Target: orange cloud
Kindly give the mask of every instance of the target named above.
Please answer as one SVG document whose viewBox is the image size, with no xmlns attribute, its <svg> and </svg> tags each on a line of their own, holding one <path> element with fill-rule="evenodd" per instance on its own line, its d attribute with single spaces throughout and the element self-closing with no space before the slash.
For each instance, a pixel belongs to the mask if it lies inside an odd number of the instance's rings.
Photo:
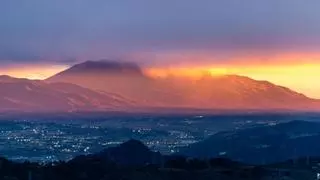
<svg viewBox="0 0 320 180">
<path fill-rule="evenodd" d="M 152 68 L 146 71 L 152 76 L 164 78 L 170 76 L 180 76 L 187 77 L 198 78 L 204 75 L 209 75 L 213 76 L 230 74 L 234 74 L 246 76 L 250 77 L 257 80 L 266 80 L 279 85 L 288 87 L 294 90 L 305 94 L 308 96 L 316 98 L 320 98 L 320 63 L 318 64 L 307 64 L 279 65 L 219 65 L 218 67 L 214 65 L 210 66 L 193 68 L 192 67 L 186 68 L 174 68 L 162 69 Z"/>
<path fill-rule="evenodd" d="M 279 85 L 285 86 L 314 98 L 320 98 L 320 53 L 315 51 L 311 52 L 239 52 L 227 55 L 219 55 L 219 53 L 209 52 L 196 52 L 170 53 L 158 54 L 155 58 L 157 62 L 167 62 L 169 63 L 155 68 L 153 67 L 148 69 L 147 73 L 156 77 L 179 76 L 191 77 L 195 78 L 210 74 L 214 76 L 228 74 L 234 74 L 246 76 L 259 80 L 266 80 Z"/>
</svg>

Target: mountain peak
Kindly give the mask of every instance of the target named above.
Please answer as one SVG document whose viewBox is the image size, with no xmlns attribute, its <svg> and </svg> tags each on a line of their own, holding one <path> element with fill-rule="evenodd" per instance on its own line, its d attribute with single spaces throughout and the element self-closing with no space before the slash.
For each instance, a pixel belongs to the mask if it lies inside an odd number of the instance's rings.
<svg viewBox="0 0 320 180">
<path fill-rule="evenodd" d="M 142 70 L 141 69 L 137 64 L 129 62 L 123 62 L 106 60 L 102 60 L 94 61 L 90 60 L 82 63 L 77 64 L 68 69 L 67 72 L 72 73 L 90 73 L 94 72 L 103 73 L 101 72 L 108 73 L 127 73 L 138 74 L 142 74 Z"/>
<path fill-rule="evenodd" d="M 149 148 L 144 144 L 140 141 L 139 140 L 131 139 L 123 143 L 118 147 L 123 148 L 128 148 L 132 149 L 132 148 L 141 150 L 145 151 L 149 151 Z"/>
</svg>

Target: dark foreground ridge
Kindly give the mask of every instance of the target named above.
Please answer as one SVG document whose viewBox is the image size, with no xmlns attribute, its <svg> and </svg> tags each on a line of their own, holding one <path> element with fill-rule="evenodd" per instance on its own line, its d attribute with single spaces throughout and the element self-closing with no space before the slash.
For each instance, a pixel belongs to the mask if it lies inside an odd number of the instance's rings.
<svg viewBox="0 0 320 180">
<path fill-rule="evenodd" d="M 308 157 L 306 156 L 316 157 L 320 157 L 320 144 L 318 143 L 320 140 L 320 123 L 316 122 L 302 121 L 291 121 L 288 122 L 263 126 L 229 131 L 220 132 L 211 136 L 203 141 L 198 142 L 180 150 L 180 153 L 188 157 L 199 158 L 204 158 L 221 157 L 228 158 L 242 162 L 253 164 L 267 164 L 285 161 L 289 159 L 294 159 L 300 157 Z"/>
<path fill-rule="evenodd" d="M 320 158 L 303 158 L 291 161 L 275 164 L 260 166 L 252 166 L 222 158 L 209 159 L 205 160 L 187 158 L 182 156 L 164 156 L 159 153 L 150 151 L 144 144 L 136 140 L 131 140 L 116 147 L 107 149 L 97 154 L 79 156 L 67 162 L 57 162 L 43 165 L 36 163 L 19 163 L 10 161 L 4 158 L 0 158 L 0 179 L 3 180 L 110 180 L 195 180 L 244 180 L 275 179 L 288 178 L 286 179 L 312 180 L 316 179 L 316 175 Z"/>
</svg>

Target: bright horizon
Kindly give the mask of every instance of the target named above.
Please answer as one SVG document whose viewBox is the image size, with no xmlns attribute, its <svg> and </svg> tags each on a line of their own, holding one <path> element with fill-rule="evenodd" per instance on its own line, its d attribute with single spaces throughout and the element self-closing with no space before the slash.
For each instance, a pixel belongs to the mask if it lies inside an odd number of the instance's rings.
<svg viewBox="0 0 320 180">
<path fill-rule="evenodd" d="M 265 80 L 278 85 L 286 87 L 312 98 L 320 98 L 320 85 L 317 80 L 320 75 L 320 64 L 313 64 L 271 65 L 273 64 L 265 65 L 245 65 L 241 64 L 235 65 L 220 65 L 192 66 L 165 67 L 153 67 L 143 68 L 144 72 L 151 77 L 160 78 L 164 78 L 170 76 L 196 78 L 206 75 L 216 76 L 223 75 L 237 75 L 246 76 L 256 80 Z M 4 69 L 0 69 L 0 74 L 19 78 L 38 79 L 45 79 L 72 66 L 72 65 L 27 65 L 23 66 L 15 66 Z"/>
</svg>

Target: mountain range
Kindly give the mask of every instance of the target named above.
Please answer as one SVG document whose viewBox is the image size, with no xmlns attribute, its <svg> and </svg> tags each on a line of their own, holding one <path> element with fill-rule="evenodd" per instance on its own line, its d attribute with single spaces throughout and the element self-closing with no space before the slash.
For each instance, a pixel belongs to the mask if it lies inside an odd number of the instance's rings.
<svg viewBox="0 0 320 180">
<path fill-rule="evenodd" d="M 145 111 L 149 111 L 155 112 L 159 109 L 182 109 L 187 112 L 193 109 L 202 109 L 208 112 L 216 110 L 320 110 L 320 101 L 306 96 L 284 87 L 276 85 L 266 81 L 258 81 L 247 77 L 235 75 L 209 76 L 204 76 L 198 79 L 189 79 L 177 77 L 159 78 L 148 76 L 137 64 L 131 63 L 111 61 L 86 61 L 86 62 L 75 65 L 44 80 L 38 80 L 18 79 L 4 75 L 0 77 L 0 111 L 61 111 L 65 112 L 84 111 L 130 111 L 134 112 Z"/>
</svg>

